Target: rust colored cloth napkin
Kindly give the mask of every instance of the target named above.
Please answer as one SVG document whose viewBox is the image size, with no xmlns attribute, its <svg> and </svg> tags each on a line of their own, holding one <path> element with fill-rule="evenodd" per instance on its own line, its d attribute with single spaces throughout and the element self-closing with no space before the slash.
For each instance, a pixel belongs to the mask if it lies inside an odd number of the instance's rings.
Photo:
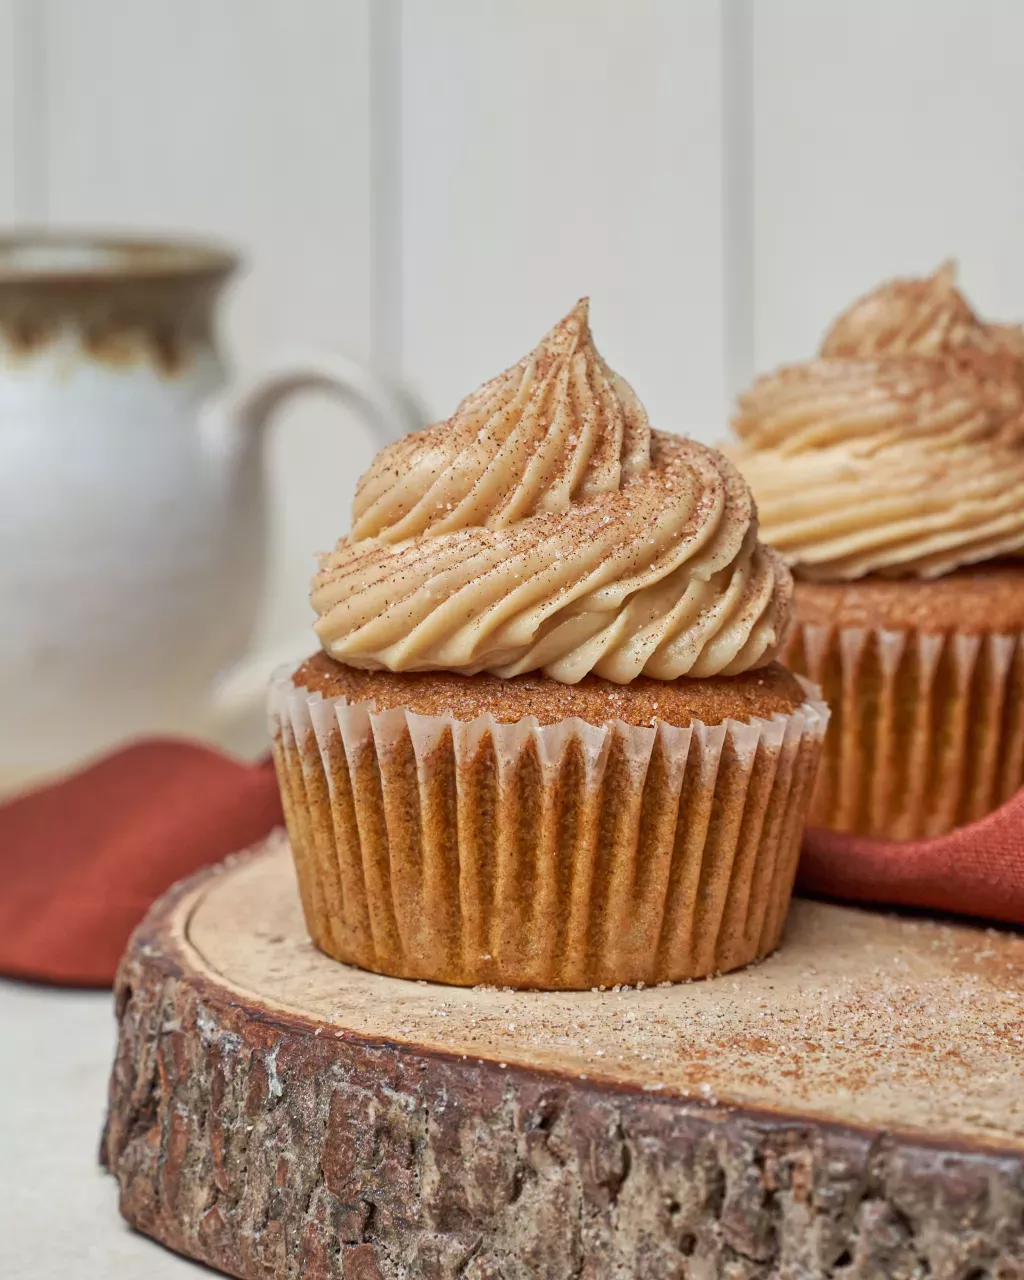
<svg viewBox="0 0 1024 1280">
<path fill-rule="evenodd" d="M 195 743 L 161 740 L 131 745 L 65 779 L 0 805 L 0 974 L 67 985 L 108 987 L 131 931 L 155 899 L 175 881 L 259 840 L 282 820 L 278 789 L 270 762 L 249 766 Z M 806 837 L 797 887 L 805 892 L 868 903 L 920 907 L 1024 925 L 1024 794 L 1023 790 L 1000 809 L 979 822 L 932 841 L 897 845 L 812 829 Z"/>
<path fill-rule="evenodd" d="M 911 842 L 885 842 L 813 828 L 805 833 L 797 883 L 797 891 L 872 904 L 906 906 L 979 917 L 1024 926 L 1024 788 L 997 810 L 980 820 L 935 839 Z"/>
<path fill-rule="evenodd" d="M 0 974 L 73 986 L 110 986 L 129 934 L 155 899 L 175 881 L 260 839 L 282 820 L 277 784 L 271 764 L 248 765 L 189 741 L 157 740 L 130 745 L 71 776 L 0 805 Z"/>
</svg>

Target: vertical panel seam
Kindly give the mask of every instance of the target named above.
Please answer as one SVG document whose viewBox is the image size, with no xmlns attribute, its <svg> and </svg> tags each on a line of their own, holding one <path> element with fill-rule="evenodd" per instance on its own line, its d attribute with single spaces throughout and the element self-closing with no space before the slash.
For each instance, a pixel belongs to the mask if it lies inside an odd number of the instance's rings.
<svg viewBox="0 0 1024 1280">
<path fill-rule="evenodd" d="M 730 401 L 751 381 L 755 366 L 755 168 L 753 60 L 753 0 L 721 0 L 721 25 L 723 268 L 725 393 Z"/>
<path fill-rule="evenodd" d="M 370 348 L 373 365 L 397 378 L 402 372 L 402 236 L 401 37 L 402 0 L 369 0 L 370 104 L 370 185 L 371 321 Z"/>
</svg>

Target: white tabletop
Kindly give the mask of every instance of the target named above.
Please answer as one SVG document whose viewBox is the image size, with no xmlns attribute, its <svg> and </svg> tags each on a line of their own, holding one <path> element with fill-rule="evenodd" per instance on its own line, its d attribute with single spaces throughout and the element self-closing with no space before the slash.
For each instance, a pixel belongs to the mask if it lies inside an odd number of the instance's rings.
<svg viewBox="0 0 1024 1280">
<path fill-rule="evenodd" d="M 56 990 L 0 980 L 0 1275 L 6 1280 L 155 1280 L 214 1274 L 173 1254 L 127 1228 L 117 1213 L 117 1182 L 99 1168 L 98 1153 L 115 1032 L 111 993 Z"/>
<path fill-rule="evenodd" d="M 0 1280 L 145 1280 L 217 1274 L 170 1252 L 126 1227 L 117 1210 L 117 1183 L 99 1167 L 98 1152 L 115 1041 L 112 993 L 66 990 L 0 980 Z M 253 760 L 267 749 L 265 718 L 262 712 L 237 719 L 218 746 Z"/>
</svg>

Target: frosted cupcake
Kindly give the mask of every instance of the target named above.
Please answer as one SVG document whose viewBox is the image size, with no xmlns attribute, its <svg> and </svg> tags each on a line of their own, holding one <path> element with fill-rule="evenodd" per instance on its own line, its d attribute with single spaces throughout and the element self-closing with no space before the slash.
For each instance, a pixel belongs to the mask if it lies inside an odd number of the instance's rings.
<svg viewBox="0 0 1024 1280">
<path fill-rule="evenodd" d="M 981 322 L 956 288 L 949 266 L 926 279 L 890 282 L 853 305 L 829 330 L 819 359 L 760 378 L 742 398 L 733 424 L 741 443 L 729 450 L 757 497 L 763 537 L 781 552 L 796 574 L 795 618 L 784 661 L 821 685 L 833 714 L 810 823 L 897 840 L 939 835 L 993 810 L 1024 783 L 1024 563 L 1024 444 L 1020 330 Z"/>
<path fill-rule="evenodd" d="M 357 489 L 350 534 L 323 558 L 311 591 L 321 652 L 274 682 L 270 702 L 276 757 L 307 924 L 316 946 L 338 959 L 393 976 L 552 989 L 685 979 L 737 967 L 773 949 L 782 930 L 827 714 L 799 680 L 773 661 L 787 622 L 792 580 L 777 556 L 758 542 L 755 509 L 741 476 L 719 453 L 651 429 L 641 404 L 594 349 L 583 302 L 529 355 L 462 402 L 453 417 L 382 450 Z"/>
</svg>

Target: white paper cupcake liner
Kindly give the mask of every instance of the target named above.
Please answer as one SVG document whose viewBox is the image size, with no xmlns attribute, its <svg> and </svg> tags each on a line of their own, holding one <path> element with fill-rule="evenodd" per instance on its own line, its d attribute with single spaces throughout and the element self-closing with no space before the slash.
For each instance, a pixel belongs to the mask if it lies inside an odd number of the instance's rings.
<svg viewBox="0 0 1024 1280">
<path fill-rule="evenodd" d="M 823 753 L 809 824 L 899 841 L 933 837 L 978 819 L 999 806 L 1024 784 L 1024 637 L 1018 634 L 939 634 L 868 628 L 840 628 L 795 623 L 790 631 L 784 662 L 820 686 L 834 716 Z"/>
<path fill-rule="evenodd" d="M 598 728 L 574 717 L 542 727 L 533 716 L 505 725 L 487 714 L 469 722 L 321 696 L 293 686 L 290 669 L 275 674 L 268 702 L 274 749 L 306 919 L 314 944 L 337 959 L 381 973 L 465 985 L 488 984 L 555 990 L 688 979 L 738 967 L 772 950 L 781 936 L 828 711 L 808 685 L 808 701 L 791 715 L 707 725 L 636 727 L 614 720 Z"/>
</svg>

